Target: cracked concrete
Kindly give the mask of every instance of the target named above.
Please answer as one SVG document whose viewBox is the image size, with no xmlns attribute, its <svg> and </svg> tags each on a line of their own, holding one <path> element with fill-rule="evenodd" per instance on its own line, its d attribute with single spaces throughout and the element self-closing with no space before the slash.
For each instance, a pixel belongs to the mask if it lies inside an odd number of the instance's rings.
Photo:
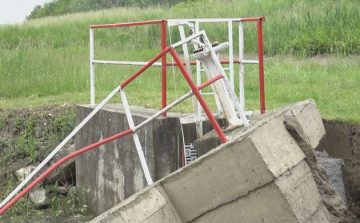
<svg viewBox="0 0 360 223">
<path fill-rule="evenodd" d="M 320 223 L 335 222 L 356 222 L 356 218 L 348 218 L 352 214 L 344 210 L 332 207 L 328 198 L 324 198 L 325 194 L 318 190 L 319 183 L 326 184 L 323 189 L 331 190 L 323 170 L 318 169 L 315 156 L 313 151 L 325 133 L 319 113 L 313 100 L 308 100 L 280 108 L 261 116 L 252 122 L 248 129 L 241 128 L 225 133 L 231 140 L 219 146 L 209 146 L 206 153 L 188 166 L 178 170 L 153 184 L 96 218 L 93 222 L 192 222 L 196 223 L 203 222 L 288 222 Z M 204 141 L 215 142 L 212 137 L 204 137 Z M 132 217 L 124 218 L 130 212 Z"/>
</svg>

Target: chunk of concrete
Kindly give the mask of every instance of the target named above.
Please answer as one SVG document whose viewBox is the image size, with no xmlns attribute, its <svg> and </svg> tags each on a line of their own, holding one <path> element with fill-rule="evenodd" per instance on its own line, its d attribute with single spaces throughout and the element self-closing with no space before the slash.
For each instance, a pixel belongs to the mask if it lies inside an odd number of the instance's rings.
<svg viewBox="0 0 360 223">
<path fill-rule="evenodd" d="M 320 141 L 324 136 L 326 134 L 324 126 L 319 112 L 317 108 L 316 104 L 312 98 L 307 100 L 303 101 L 277 109 L 275 111 L 282 111 L 285 121 L 287 121 L 290 119 L 294 120 L 303 133 L 302 137 L 305 137 L 302 139 L 310 145 L 313 150 L 318 146 Z"/>
<path fill-rule="evenodd" d="M 45 209 L 49 207 L 50 205 L 50 201 L 48 197 L 46 195 L 46 190 L 40 189 L 42 190 L 37 190 L 30 192 L 30 194 L 29 196 L 31 201 L 34 205 L 34 208 L 38 210 L 43 209 Z"/>
<path fill-rule="evenodd" d="M 182 222 L 172 204 L 163 189 L 159 184 L 155 186 L 146 188 L 146 189 L 139 193 L 135 194 L 129 198 L 124 202 L 114 207 L 108 211 L 100 215 L 96 218 L 89 222 L 94 223 L 123 223 L 128 222 L 145 223 L 168 222 L 175 223 Z"/>
<path fill-rule="evenodd" d="M 310 145 L 312 149 L 309 151 L 303 151 L 307 157 L 310 157 L 310 153 L 315 163 L 316 161 L 315 156 L 313 151 L 318 145 L 321 138 L 325 135 L 325 131 L 320 114 L 315 103 L 311 98 L 307 100 L 289 105 L 278 108 L 263 115 L 259 116 L 252 121 L 251 126 L 260 121 L 261 122 L 264 120 L 263 117 L 273 114 L 282 114 L 287 129 L 291 132 L 291 131 L 295 132 L 302 141 Z M 193 143 L 197 151 L 199 156 L 204 154 L 221 144 L 218 136 L 215 131 L 211 131 Z M 243 127 L 232 131 L 224 132 L 227 136 L 231 138 L 232 132 L 246 131 Z"/>
<path fill-rule="evenodd" d="M 323 138 L 324 133 L 319 112 L 317 111 L 315 102 L 312 100 L 307 100 L 305 101 L 296 103 L 294 107 L 286 106 L 276 110 L 279 111 L 283 111 L 284 121 L 285 126 L 296 141 L 306 156 L 305 160 L 311 169 L 312 175 L 316 183 L 323 202 L 325 206 L 332 214 L 333 220 L 347 222 L 360 222 L 352 213 L 348 211 L 345 203 L 343 200 L 335 190 L 331 182 L 326 173 L 318 164 L 314 149 L 317 148 Z M 309 130 L 309 126 L 312 126 L 313 130 Z"/>
<path fill-rule="evenodd" d="M 344 161 L 342 159 L 328 158 L 318 158 L 318 164 L 322 167 L 323 167 L 327 174 L 335 190 L 341 197 L 344 201 L 346 204 L 346 198 L 344 184 L 343 178 L 342 169 L 344 165 Z"/>
<path fill-rule="evenodd" d="M 275 180 L 261 187 L 255 189 L 243 197 L 239 197 L 212 210 L 202 215 L 193 221 L 197 223 L 228 222 L 239 222 L 240 218 L 242 223 L 267 222 L 310 222 L 315 223 L 330 222 L 331 217 L 322 203 L 319 195 L 317 192 L 316 185 L 311 176 L 311 171 L 304 160 L 296 166 Z"/>
<path fill-rule="evenodd" d="M 302 161 L 305 157 L 298 145 L 285 128 L 281 114 L 270 114 L 263 117 L 262 121 L 255 123 L 249 128 L 244 131 L 241 131 L 232 136 L 233 140 L 214 149 L 197 160 L 187 168 L 173 176 L 165 179 L 162 183 L 165 190 L 172 201 L 181 218 L 185 222 L 191 221 L 206 213 L 207 213 L 219 206 L 226 204 L 238 198 L 246 195 L 251 191 L 270 183 Z"/>
<path fill-rule="evenodd" d="M 36 168 L 33 166 L 29 166 L 22 168 L 16 171 L 15 170 L 15 174 L 19 181 L 24 181 L 24 179 Z"/>
<path fill-rule="evenodd" d="M 347 221 L 342 215 L 347 210 L 338 205 L 336 211 L 329 213 L 332 207 L 329 202 L 324 205 L 323 198 L 325 190 L 330 191 L 329 196 L 333 196 L 331 187 L 327 187 L 326 175 L 316 166 L 316 158 L 313 151 L 323 134 L 321 126 L 311 132 L 308 128 L 319 124 L 315 106 L 312 99 L 270 112 L 252 121 L 250 128 L 236 129 L 226 134 L 229 141 L 211 150 L 190 164 L 162 179 L 124 202 L 93 222 L 113 222 L 117 221 L 149 222 L 251 222 L 324 223 Z M 170 218 L 168 219 L 158 213 L 160 209 L 170 204 Z M 150 194 L 157 194 L 156 190 L 160 192 L 167 202 L 159 198 L 151 198 Z M 320 193 L 316 187 L 321 183 L 325 185 Z M 312 156 L 309 162 L 303 151 Z M 307 114 L 312 118 L 306 119 L 301 115 Z M 111 221 L 115 216 L 120 216 L 118 220 Z M 176 214 L 176 220 L 171 219 Z M 143 211 L 134 211 L 139 209 Z M 311 169 L 308 164 L 312 165 Z"/>
</svg>

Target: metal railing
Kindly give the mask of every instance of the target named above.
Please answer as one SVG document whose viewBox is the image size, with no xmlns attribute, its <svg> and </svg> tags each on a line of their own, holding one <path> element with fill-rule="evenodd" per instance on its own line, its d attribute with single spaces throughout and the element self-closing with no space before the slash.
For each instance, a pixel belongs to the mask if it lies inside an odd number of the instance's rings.
<svg viewBox="0 0 360 223">
<path fill-rule="evenodd" d="M 95 104 L 94 66 L 96 63 L 111 64 L 125 64 L 142 65 L 143 67 L 110 93 L 57 147 L 25 178 L 25 180 L 0 203 L 0 216 L 50 173 L 63 163 L 72 158 L 94 148 L 111 141 L 129 134 L 133 134 L 133 138 L 137 147 L 144 173 L 148 184 L 152 184 L 152 180 L 141 148 L 136 133 L 137 130 L 156 118 L 161 115 L 165 117 L 167 111 L 182 101 L 194 94 L 209 119 L 222 142 L 228 141 L 225 136 L 202 96 L 200 90 L 218 80 L 227 78 L 224 74 L 220 74 L 210 79 L 202 85 L 196 86 L 181 60 L 174 49 L 175 48 L 192 40 L 202 35 L 207 38 L 205 32 L 201 31 L 174 44 L 166 47 L 166 25 L 169 20 L 155 20 L 153 21 L 114 24 L 90 26 L 90 72 L 91 104 Z M 94 59 L 94 42 L 93 29 L 101 28 L 116 27 L 139 25 L 149 25 L 152 24 L 160 24 L 161 30 L 161 52 L 149 62 L 100 61 Z M 23 191 L 19 192 L 62 148 L 114 95 L 119 92 L 125 107 L 127 107 L 126 114 L 130 125 L 130 129 L 79 150 L 61 159 L 47 170 L 34 181 L 26 187 Z M 130 109 L 128 105 L 124 89 L 129 83 L 140 75 L 148 68 L 153 65 L 162 67 L 162 109 L 148 119 L 137 126 L 133 125 Z M 166 102 L 166 66 L 177 65 L 191 89 L 189 93 L 179 98 L 169 105 Z M 258 21 L 258 38 L 259 70 L 260 94 L 260 106 L 261 114 L 265 112 L 264 70 L 263 65 L 262 21 L 264 21 L 263 17 L 239 19 L 239 23 L 251 21 Z M 255 61 L 245 61 L 240 54 L 239 60 L 220 61 L 220 63 L 238 63 L 243 64 L 247 62 L 253 63 Z M 166 63 L 166 53 L 170 53 L 176 63 Z M 208 20 L 194 20 L 194 21 L 203 22 Z M 225 20 L 219 19 L 215 20 L 219 22 Z M 161 63 L 156 63 L 161 57 Z M 211 46 L 208 47 L 212 50 Z"/>
<path fill-rule="evenodd" d="M 194 94 L 201 105 L 222 142 L 226 142 L 227 138 L 226 137 L 200 93 L 201 89 L 225 77 L 222 73 L 212 78 L 199 86 L 196 86 L 189 75 L 174 48 L 179 46 L 201 35 L 206 36 L 205 32 L 200 32 L 182 41 L 181 41 L 165 48 L 156 56 L 153 59 L 132 75 L 119 86 L 114 89 L 77 127 L 61 142 L 30 175 L 26 177 L 24 181 L 0 204 L 0 216 L 4 213 L 20 199 L 25 195 L 49 174 L 62 164 L 70 159 L 106 143 L 130 134 L 132 134 L 146 180 L 148 185 L 153 183 L 141 146 L 140 141 L 137 135 L 137 131 L 178 104 Z M 164 57 L 166 53 L 170 53 L 191 89 L 191 91 L 179 98 L 156 113 L 135 127 L 125 93 L 124 88 L 158 60 Z M 130 129 L 117 134 L 81 149 L 61 159 L 49 168 L 23 190 L 19 194 L 19 192 L 54 156 L 103 106 L 119 91 L 128 121 Z"/>
<path fill-rule="evenodd" d="M 229 64 L 229 81 L 234 91 L 234 64 L 240 64 L 239 75 L 239 100 L 241 105 L 245 110 L 244 71 L 244 64 L 258 64 L 259 68 L 259 81 L 260 103 L 260 109 L 261 113 L 265 113 L 265 94 L 264 71 L 263 42 L 262 27 L 262 23 L 266 19 L 263 17 L 254 17 L 252 18 L 241 18 L 207 19 L 179 19 L 157 20 L 122 23 L 115 24 L 93 25 L 89 26 L 90 32 L 90 104 L 95 106 L 95 64 L 131 65 L 142 66 L 146 64 L 146 62 L 127 61 L 116 61 L 98 60 L 94 58 L 94 29 L 123 27 L 149 25 L 160 24 L 160 29 L 159 33 L 161 37 L 161 50 L 165 49 L 167 40 L 166 30 L 166 26 L 172 26 L 179 24 L 191 23 L 195 24 L 195 32 L 200 32 L 200 23 L 228 23 L 228 29 L 229 55 L 229 60 L 220 60 L 221 64 Z M 245 22 L 257 22 L 258 60 L 248 60 L 244 58 L 244 29 L 243 27 Z M 152 66 L 161 66 L 162 72 L 162 108 L 166 107 L 166 88 L 166 78 L 167 66 L 173 66 L 175 63 L 167 63 L 164 55 L 159 62 L 153 63 Z M 233 23 L 238 23 L 239 27 L 239 60 L 234 59 L 233 36 Z M 196 65 L 197 69 L 197 75 L 196 82 L 198 86 L 201 82 L 201 69 L 199 61 L 192 61 L 189 65 Z M 166 116 L 165 112 L 162 116 Z"/>
</svg>

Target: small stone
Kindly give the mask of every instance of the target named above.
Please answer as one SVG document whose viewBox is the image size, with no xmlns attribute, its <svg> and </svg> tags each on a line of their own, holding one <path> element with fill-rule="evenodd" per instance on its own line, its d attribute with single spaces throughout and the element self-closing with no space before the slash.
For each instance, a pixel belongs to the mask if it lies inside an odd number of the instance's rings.
<svg viewBox="0 0 360 223">
<path fill-rule="evenodd" d="M 15 172 L 15 174 L 17 177 L 19 181 L 24 181 L 24 179 L 36 168 L 33 166 L 28 166 L 24 168 L 22 168 L 20 169 Z"/>
<path fill-rule="evenodd" d="M 34 208 L 38 210 L 43 209 L 45 209 L 49 207 L 50 205 L 50 201 L 48 197 L 46 195 L 46 191 L 44 190 L 36 190 L 32 192 L 31 191 L 29 196 L 31 201 L 34 205 Z"/>
<path fill-rule="evenodd" d="M 67 195 L 68 191 L 66 187 L 62 186 L 60 186 L 58 187 L 56 192 L 59 194 L 63 195 Z"/>
</svg>

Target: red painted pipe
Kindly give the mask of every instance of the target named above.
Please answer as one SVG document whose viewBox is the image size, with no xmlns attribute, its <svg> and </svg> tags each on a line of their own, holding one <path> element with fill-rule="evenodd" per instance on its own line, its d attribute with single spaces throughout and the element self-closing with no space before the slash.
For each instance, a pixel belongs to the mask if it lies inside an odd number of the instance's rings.
<svg viewBox="0 0 360 223">
<path fill-rule="evenodd" d="M 182 63 L 180 59 L 175 50 L 171 47 L 169 51 L 172 56 L 177 64 L 177 65 L 188 83 L 193 93 L 197 98 L 213 126 L 217 133 L 218 133 L 219 137 L 222 142 L 226 142 L 227 140 L 225 135 L 222 131 L 219 125 L 210 110 L 202 96 L 193 82 L 192 79 L 186 70 L 185 66 Z"/>
<path fill-rule="evenodd" d="M 264 68 L 263 48 L 263 40 L 262 25 L 262 21 L 265 21 L 263 20 L 259 20 L 257 25 L 258 29 L 258 48 L 259 66 L 259 78 L 260 96 L 260 108 L 261 114 L 265 113 L 266 110 L 265 105 L 265 92 Z"/>
<path fill-rule="evenodd" d="M 120 85 L 122 89 L 123 88 L 127 85 L 142 73 L 147 69 L 154 63 L 158 60 L 164 55 L 168 52 L 171 47 L 170 45 L 163 50 L 155 57 L 148 63 L 135 73 L 130 77 L 123 83 Z"/>
<path fill-rule="evenodd" d="M 265 21 L 265 17 L 252 17 L 250 18 L 243 18 L 239 20 L 242 22 L 257 21 Z"/>
<path fill-rule="evenodd" d="M 93 144 L 83 148 L 61 159 L 57 162 L 54 164 L 42 174 L 34 181 L 30 184 L 22 191 L 8 203 L 3 207 L 0 210 L 0 216 L 4 213 L 13 205 L 26 194 L 33 188 L 42 180 L 49 174 L 53 171 L 58 167 L 70 159 L 75 157 L 85 152 L 95 148 L 106 143 L 114 140 L 129 134 L 133 133 L 133 129 L 130 129 L 125 131 L 105 139 Z"/>
<path fill-rule="evenodd" d="M 224 75 L 220 74 L 216 76 L 205 82 L 197 87 L 198 92 L 199 91 L 202 90 L 202 89 L 218 80 L 224 77 Z"/>
<path fill-rule="evenodd" d="M 167 94 L 166 96 L 167 90 L 167 80 L 166 76 L 167 72 L 166 59 L 166 55 L 163 55 L 161 60 L 162 66 L 162 108 L 165 108 L 167 105 Z M 164 20 L 161 24 L 161 49 L 162 51 L 165 50 L 167 44 L 166 43 L 166 21 Z M 162 114 L 163 117 L 167 117 L 166 112 Z"/>
</svg>

